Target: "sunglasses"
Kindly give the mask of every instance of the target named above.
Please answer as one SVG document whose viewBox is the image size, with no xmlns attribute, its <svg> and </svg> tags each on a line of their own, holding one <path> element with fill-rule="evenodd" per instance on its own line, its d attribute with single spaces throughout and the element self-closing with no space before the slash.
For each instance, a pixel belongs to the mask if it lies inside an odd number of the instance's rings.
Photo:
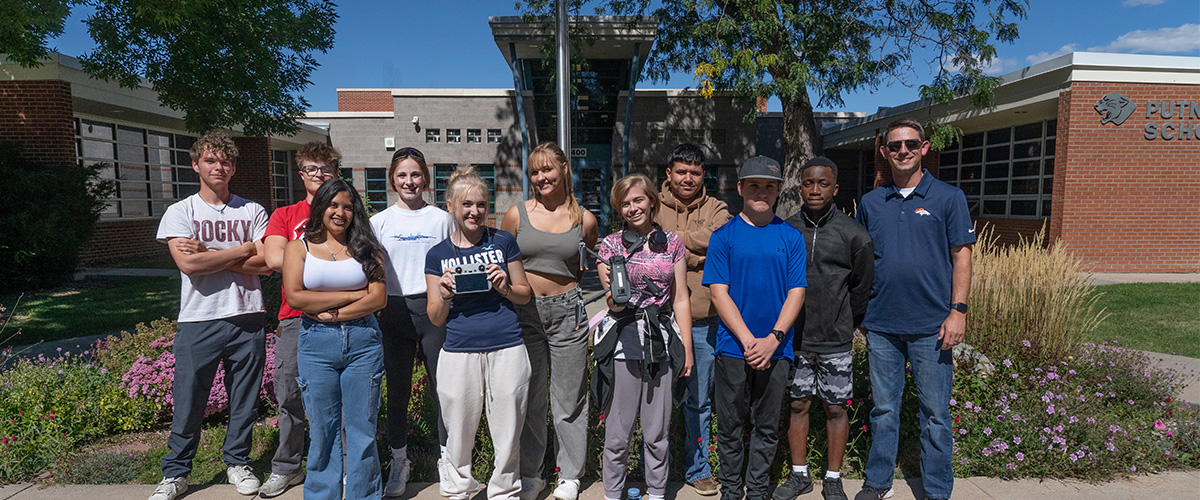
<svg viewBox="0 0 1200 500">
<path fill-rule="evenodd" d="M 413 147 L 404 147 L 397 150 L 392 157 L 392 162 L 394 163 L 399 160 L 407 158 L 412 158 L 424 161 L 425 159 L 422 152 Z"/>
<path fill-rule="evenodd" d="M 327 166 L 320 166 L 311 165 L 300 168 L 300 171 L 308 175 L 314 175 L 319 172 L 326 175 L 332 175 L 336 172 L 335 168 Z"/>
<path fill-rule="evenodd" d="M 889 151 L 893 153 L 897 153 L 901 151 L 902 144 L 908 151 L 916 151 L 921 146 L 923 141 L 915 139 L 907 139 L 909 140 L 887 142 L 886 146 Z"/>
</svg>

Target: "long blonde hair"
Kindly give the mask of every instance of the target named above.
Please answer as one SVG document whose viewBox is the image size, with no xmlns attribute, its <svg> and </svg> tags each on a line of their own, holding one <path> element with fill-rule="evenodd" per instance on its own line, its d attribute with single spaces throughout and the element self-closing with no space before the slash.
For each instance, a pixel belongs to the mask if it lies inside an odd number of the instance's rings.
<svg viewBox="0 0 1200 500">
<path fill-rule="evenodd" d="M 543 142 L 537 146 L 530 152 L 529 157 L 531 160 L 535 157 L 541 155 L 548 155 L 551 159 L 558 167 L 562 171 L 567 200 L 568 211 L 573 227 L 581 225 L 583 220 L 582 209 L 573 193 L 573 181 L 569 166 L 569 160 L 561 148 L 555 142 Z M 539 197 L 535 190 L 534 198 Z"/>
<path fill-rule="evenodd" d="M 455 170 L 448 179 L 445 196 L 447 207 L 447 211 L 451 213 L 457 226 L 462 226 L 455 209 L 467 195 L 472 188 L 478 188 L 490 206 L 491 202 L 491 194 L 485 181 L 477 172 L 473 166 L 465 169 Z"/>
</svg>

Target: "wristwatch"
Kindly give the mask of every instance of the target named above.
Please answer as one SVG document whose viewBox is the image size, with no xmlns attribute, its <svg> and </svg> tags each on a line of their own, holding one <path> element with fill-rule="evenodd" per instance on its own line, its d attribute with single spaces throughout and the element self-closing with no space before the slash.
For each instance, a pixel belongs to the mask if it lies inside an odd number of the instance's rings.
<svg viewBox="0 0 1200 500">
<path fill-rule="evenodd" d="M 964 303 L 958 302 L 960 303 L 954 303 L 950 304 L 950 309 L 966 314 L 968 311 L 968 305 Z"/>
<path fill-rule="evenodd" d="M 769 332 L 778 340 L 776 341 L 782 342 L 786 336 L 786 332 L 776 329 L 774 329 Z"/>
<path fill-rule="evenodd" d="M 325 311 L 328 313 L 333 317 L 331 318 L 335 320 L 338 318 L 339 312 L 339 308 L 332 308 Z"/>
</svg>

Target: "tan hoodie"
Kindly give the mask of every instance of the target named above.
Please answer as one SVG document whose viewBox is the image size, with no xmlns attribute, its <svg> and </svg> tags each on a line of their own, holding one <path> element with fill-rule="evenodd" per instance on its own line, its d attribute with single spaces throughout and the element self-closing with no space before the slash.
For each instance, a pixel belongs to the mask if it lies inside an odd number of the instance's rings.
<svg viewBox="0 0 1200 500">
<path fill-rule="evenodd" d="M 676 233 L 686 246 L 687 280 L 690 296 L 690 303 L 693 320 L 716 316 L 716 310 L 712 306 L 708 288 L 701 284 L 705 260 L 711 234 L 732 219 L 725 202 L 707 196 L 705 188 L 701 188 L 696 198 L 686 205 L 677 200 L 669 188 L 669 180 L 662 183 L 659 195 L 661 206 L 654 220 L 664 229 Z"/>
</svg>

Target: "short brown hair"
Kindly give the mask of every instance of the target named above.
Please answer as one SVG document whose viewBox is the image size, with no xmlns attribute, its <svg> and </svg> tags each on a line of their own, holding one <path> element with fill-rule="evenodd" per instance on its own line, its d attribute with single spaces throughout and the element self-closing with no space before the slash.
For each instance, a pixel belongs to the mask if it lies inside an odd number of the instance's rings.
<svg viewBox="0 0 1200 500">
<path fill-rule="evenodd" d="M 884 143 L 888 140 L 890 132 L 899 128 L 910 128 L 916 130 L 921 141 L 926 140 L 926 137 L 924 128 L 918 121 L 908 118 L 902 118 L 893 121 L 888 125 L 883 135 Z"/>
<path fill-rule="evenodd" d="M 213 131 L 205 134 L 193 143 L 189 151 L 192 162 L 197 163 L 206 150 L 210 150 L 223 156 L 236 166 L 239 154 L 239 150 L 233 140 L 227 133 L 219 131 Z"/>
<path fill-rule="evenodd" d="M 307 161 L 324 164 L 330 167 L 337 168 L 342 156 L 339 151 L 326 143 L 318 141 L 312 141 L 305 144 L 299 149 L 295 155 L 295 161 L 298 169 Z"/>
<path fill-rule="evenodd" d="M 649 220 L 654 220 L 660 207 L 660 203 L 658 192 L 650 178 L 644 174 L 636 173 L 621 178 L 616 182 L 611 191 L 610 198 L 610 203 L 613 208 L 619 212 L 621 204 L 628 193 L 634 186 L 640 186 L 650 201 L 650 209 Z"/>
</svg>

